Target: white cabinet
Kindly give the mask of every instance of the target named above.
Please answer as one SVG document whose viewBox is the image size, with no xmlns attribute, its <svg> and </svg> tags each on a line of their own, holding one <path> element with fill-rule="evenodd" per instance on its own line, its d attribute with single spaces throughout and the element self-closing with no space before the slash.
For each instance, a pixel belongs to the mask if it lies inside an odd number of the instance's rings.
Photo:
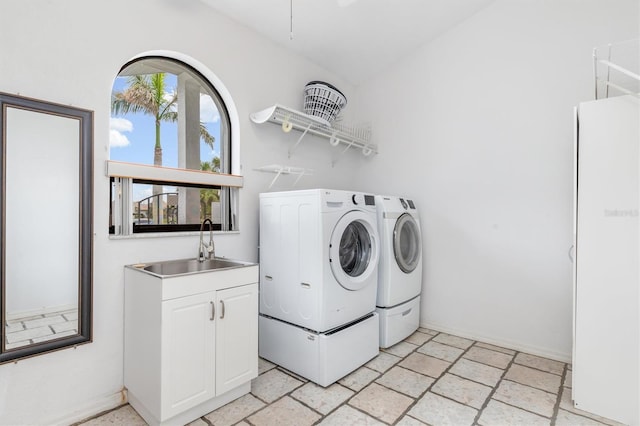
<svg viewBox="0 0 640 426">
<path fill-rule="evenodd" d="M 171 277 L 159 277 L 134 267 L 125 267 L 125 385 L 130 403 L 149 424 L 185 424 L 250 391 L 250 380 L 258 375 L 258 266 L 254 265 L 237 269 Z"/>
<path fill-rule="evenodd" d="M 216 390 L 218 394 L 224 393 L 231 390 L 241 384 L 249 381 L 257 376 L 258 330 L 258 283 L 219 291 L 217 295 L 218 305 L 220 309 L 217 321 L 216 338 L 217 349 L 216 356 Z"/>
<path fill-rule="evenodd" d="M 576 261 L 575 278 L 574 311 L 573 399 L 576 407 L 629 425 L 640 425 L 640 230 L 639 226 L 640 162 L 640 112 L 638 99 L 629 95 L 582 103 L 578 109 Z"/>
<path fill-rule="evenodd" d="M 162 312 L 161 347 L 159 352 L 161 356 L 161 403 L 163 417 L 169 418 L 185 410 L 214 397 L 216 393 L 215 383 L 216 323 L 210 316 L 216 296 L 215 292 L 208 292 L 162 302 Z"/>
</svg>

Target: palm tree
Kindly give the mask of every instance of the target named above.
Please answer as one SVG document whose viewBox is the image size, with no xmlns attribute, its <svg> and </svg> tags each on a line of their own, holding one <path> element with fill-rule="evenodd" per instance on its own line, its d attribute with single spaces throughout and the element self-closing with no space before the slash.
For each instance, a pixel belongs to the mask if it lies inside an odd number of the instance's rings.
<svg viewBox="0 0 640 426">
<path fill-rule="evenodd" d="M 201 214 L 201 220 L 203 220 L 207 217 L 211 218 L 213 212 L 209 211 L 207 214 L 208 207 L 210 211 L 210 208 L 213 202 L 220 201 L 219 189 L 201 189 L 200 192 Z M 212 172 L 216 172 L 216 173 L 220 171 L 220 158 L 216 156 L 210 162 L 208 161 L 201 162 L 201 170 L 206 171 Z"/>
<path fill-rule="evenodd" d="M 166 97 L 165 73 L 158 74 L 130 76 L 127 81 L 128 85 L 123 91 L 113 93 L 112 100 L 112 114 L 117 115 L 130 113 L 142 113 L 153 116 L 155 121 L 155 132 L 154 165 L 162 166 L 162 148 L 160 134 L 160 128 L 161 122 L 176 122 L 178 115 L 176 109 L 178 98 L 175 91 Z M 213 148 L 215 140 L 201 121 L 200 126 L 200 137 L 209 147 Z"/>
<path fill-rule="evenodd" d="M 155 126 L 154 166 L 159 166 L 163 164 L 161 137 L 161 122 L 176 122 L 178 118 L 177 108 L 178 98 L 175 90 L 167 96 L 165 80 L 165 73 L 134 75 L 129 77 L 127 81 L 128 85 L 123 91 L 113 93 L 111 109 L 114 115 L 133 113 L 143 113 L 154 117 Z M 204 124 L 200 121 L 200 137 L 207 145 L 213 149 L 215 139 L 208 131 Z M 162 194 L 163 190 L 161 185 L 153 185 L 153 195 Z M 161 206 L 161 196 L 154 197 L 159 207 Z M 162 218 L 159 216 L 157 224 L 161 224 Z M 162 215 L 162 209 L 160 208 L 160 215 Z"/>
</svg>

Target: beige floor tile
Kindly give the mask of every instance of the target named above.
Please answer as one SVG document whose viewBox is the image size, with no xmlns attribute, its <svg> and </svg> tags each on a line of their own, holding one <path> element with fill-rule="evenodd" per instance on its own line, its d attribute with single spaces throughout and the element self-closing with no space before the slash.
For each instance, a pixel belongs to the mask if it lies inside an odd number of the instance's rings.
<svg viewBox="0 0 640 426">
<path fill-rule="evenodd" d="M 476 341 L 475 346 L 495 351 L 503 353 L 510 355 L 515 355 L 516 351 L 498 346 L 482 342 L 477 342 Z"/>
<path fill-rule="evenodd" d="M 310 382 L 295 390 L 290 396 L 304 403 L 308 406 L 325 415 L 332 411 L 352 396 L 355 392 L 337 383 L 335 383 L 325 388 L 314 383 Z"/>
<path fill-rule="evenodd" d="M 355 396 L 349 401 L 349 405 L 359 409 L 376 418 L 384 422 L 391 423 L 395 422 L 414 401 L 413 399 L 392 390 L 386 388 L 375 383 L 372 383 Z"/>
<path fill-rule="evenodd" d="M 304 383 L 277 369 L 273 369 L 253 379 L 251 386 L 251 393 L 255 396 L 268 403 L 272 402 L 303 384 Z"/>
<path fill-rule="evenodd" d="M 16 323 L 10 323 L 6 325 L 5 329 L 5 333 L 8 334 L 24 330 L 23 324 L 20 322 Z"/>
<path fill-rule="evenodd" d="M 25 328 L 29 329 L 61 323 L 68 322 L 62 315 L 55 315 L 55 316 L 39 318 L 26 321 L 24 323 Z"/>
<path fill-rule="evenodd" d="M 548 417 L 552 416 L 554 407 L 556 400 L 556 395 L 518 383 L 507 380 L 503 380 L 498 387 L 492 398 L 517 407 Z"/>
<path fill-rule="evenodd" d="M 616 426 L 622 426 L 622 424 L 611 419 L 606 418 L 586 411 L 575 408 L 572 401 L 572 388 L 563 387 L 559 407 L 564 410 L 580 416 L 586 417 L 593 420 L 609 425 Z"/>
<path fill-rule="evenodd" d="M 404 416 L 397 424 L 396 422 L 396 426 L 429 426 L 424 423 L 409 416 Z"/>
<path fill-rule="evenodd" d="M 455 361 L 464 351 L 462 349 L 440 343 L 433 341 L 429 341 L 416 350 L 421 353 L 451 362 Z"/>
<path fill-rule="evenodd" d="M 259 375 L 263 373 L 276 367 L 276 365 L 262 358 L 258 358 L 258 373 Z"/>
<path fill-rule="evenodd" d="M 503 370 L 463 358 L 461 358 L 452 366 L 449 372 L 462 377 L 493 387 L 497 384 L 504 372 Z"/>
<path fill-rule="evenodd" d="M 422 327 L 418 328 L 418 331 L 424 333 L 429 334 L 433 336 L 434 336 L 440 333 L 439 332 L 434 330 Z"/>
<path fill-rule="evenodd" d="M 413 417 L 421 421 L 431 425 L 446 426 L 461 426 L 472 425 L 477 414 L 477 410 L 432 393 L 428 391 L 410 410 L 408 414 Z"/>
<path fill-rule="evenodd" d="M 404 340 L 406 342 L 414 344 L 419 346 L 425 343 L 434 337 L 432 334 L 429 334 L 418 331 L 416 331 L 411 335 Z"/>
<path fill-rule="evenodd" d="M 365 387 L 370 383 L 380 376 L 379 372 L 363 366 L 338 381 L 341 384 L 355 391 L 359 391 Z"/>
<path fill-rule="evenodd" d="M 383 423 L 370 416 L 347 405 L 340 407 L 340 408 L 325 418 L 319 425 L 324 426 L 344 426 L 348 425 L 369 426 L 383 426 Z"/>
<path fill-rule="evenodd" d="M 135 426 L 146 426 L 147 424 L 130 405 L 126 405 L 108 412 L 96 418 L 87 421 L 80 424 L 84 426 L 120 425 Z"/>
<path fill-rule="evenodd" d="M 437 381 L 431 389 L 431 392 L 444 396 L 469 406 L 479 409 L 481 408 L 492 390 L 492 388 L 451 374 L 445 374 Z"/>
<path fill-rule="evenodd" d="M 551 423 L 549 419 L 540 416 L 529 412 L 495 400 L 491 400 L 480 416 L 478 423 L 483 426 L 508 425 L 547 426 Z"/>
<path fill-rule="evenodd" d="M 419 353 L 412 353 L 398 364 L 401 366 L 422 374 L 437 378 L 449 367 L 450 363 L 430 356 Z"/>
<path fill-rule="evenodd" d="M 225 426 L 232 425 L 266 406 L 264 403 L 249 393 L 243 396 L 231 402 L 204 416 L 208 421 L 217 426 Z"/>
<path fill-rule="evenodd" d="M 310 426 L 320 419 L 320 415 L 309 408 L 289 397 L 286 396 L 251 416 L 247 419 L 252 425 L 259 426 Z"/>
<path fill-rule="evenodd" d="M 572 386 L 572 370 L 567 370 L 566 375 L 563 382 L 563 386 L 571 388 Z"/>
<path fill-rule="evenodd" d="M 383 349 L 383 351 L 396 356 L 400 357 L 404 357 L 415 350 L 418 346 L 414 344 L 402 341 L 388 348 Z"/>
<path fill-rule="evenodd" d="M 466 349 L 473 345 L 474 341 L 460 337 L 451 335 L 444 333 L 439 334 L 431 340 L 441 343 L 460 348 L 461 349 Z"/>
<path fill-rule="evenodd" d="M 606 425 L 606 423 L 602 423 L 596 420 L 578 415 L 564 410 L 560 409 L 557 415 L 555 425 L 558 426 L 599 426 Z"/>
<path fill-rule="evenodd" d="M 209 426 L 209 424 L 200 418 L 197 419 L 187 424 L 187 426 Z"/>
<path fill-rule="evenodd" d="M 297 374 L 280 366 L 275 367 L 282 372 L 291 376 L 300 381 L 304 383 L 309 382 L 309 380 L 308 379 Z"/>
<path fill-rule="evenodd" d="M 54 334 L 49 326 L 39 327 L 40 328 L 27 329 L 9 334 L 6 335 L 6 343 L 13 343 L 26 341 L 31 339 L 36 338 L 47 336 L 51 336 Z"/>
<path fill-rule="evenodd" d="M 380 352 L 376 357 L 364 365 L 367 367 L 382 373 L 386 371 L 401 360 L 403 358 L 384 352 Z"/>
<path fill-rule="evenodd" d="M 509 355 L 501 352 L 475 346 L 469 349 L 463 356 L 465 358 L 495 367 L 497 368 L 504 369 L 508 366 L 514 355 Z"/>
<path fill-rule="evenodd" d="M 531 368 L 517 364 L 512 364 L 504 377 L 506 379 L 543 390 L 557 394 L 559 390 L 561 382 L 561 376 Z"/>
<path fill-rule="evenodd" d="M 541 370 L 560 375 L 562 375 L 564 368 L 565 364 L 561 362 L 540 357 L 533 355 L 523 353 L 519 353 L 516 357 L 514 361 L 516 363 Z"/>
<path fill-rule="evenodd" d="M 375 382 L 412 397 L 416 398 L 423 394 L 427 389 L 435 380 L 432 378 L 398 366 L 395 366 L 378 379 Z"/>
</svg>

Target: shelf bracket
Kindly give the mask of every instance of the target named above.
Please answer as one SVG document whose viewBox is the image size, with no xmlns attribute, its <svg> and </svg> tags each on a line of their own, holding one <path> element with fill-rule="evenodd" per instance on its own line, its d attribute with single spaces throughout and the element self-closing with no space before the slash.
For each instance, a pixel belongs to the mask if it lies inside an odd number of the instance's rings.
<svg viewBox="0 0 640 426">
<path fill-rule="evenodd" d="M 270 183 L 268 187 L 268 189 L 271 189 L 273 185 L 274 185 L 277 180 L 281 175 L 283 171 L 283 169 L 281 169 L 277 171 L 275 176 Z"/>
<path fill-rule="evenodd" d="M 306 128 L 302 133 L 295 144 L 289 148 L 288 153 L 288 158 L 291 158 L 292 155 L 295 150 L 305 136 L 311 128 L 312 124 L 309 124 Z"/>
<path fill-rule="evenodd" d="M 295 186 L 301 178 L 303 176 L 312 174 L 312 170 L 299 167 L 289 166 L 284 166 L 276 164 L 264 166 L 254 169 L 254 170 L 262 172 L 266 172 L 275 173 L 276 175 L 271 181 L 267 189 L 271 189 L 280 176 L 285 175 L 297 175 L 297 177 L 292 185 Z"/>
</svg>

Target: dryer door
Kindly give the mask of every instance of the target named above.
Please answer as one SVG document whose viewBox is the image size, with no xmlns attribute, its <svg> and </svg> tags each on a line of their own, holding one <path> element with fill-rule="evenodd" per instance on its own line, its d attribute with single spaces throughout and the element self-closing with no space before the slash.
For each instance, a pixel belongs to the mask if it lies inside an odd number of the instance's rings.
<svg viewBox="0 0 640 426">
<path fill-rule="evenodd" d="M 418 224 L 413 217 L 408 213 L 403 213 L 397 220 L 394 228 L 393 241 L 394 256 L 399 267 L 404 273 L 410 273 L 415 270 L 420 260 L 421 252 L 421 241 L 420 230 Z"/>
<path fill-rule="evenodd" d="M 329 249 L 329 260 L 334 276 L 341 286 L 349 290 L 359 290 L 369 284 L 371 275 L 377 271 L 379 252 L 377 230 L 370 215 L 358 210 L 347 212 L 337 223 L 332 234 Z M 374 284 L 377 285 L 377 279 Z"/>
</svg>

